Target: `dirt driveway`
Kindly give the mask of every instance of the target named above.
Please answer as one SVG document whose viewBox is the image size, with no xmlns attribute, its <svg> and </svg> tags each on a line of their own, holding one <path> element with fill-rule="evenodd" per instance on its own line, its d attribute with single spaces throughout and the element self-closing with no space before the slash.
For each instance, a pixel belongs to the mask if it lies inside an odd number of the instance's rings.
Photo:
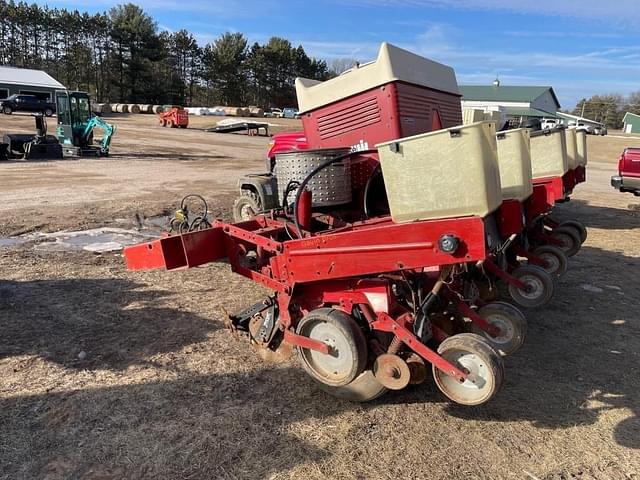
<svg viewBox="0 0 640 480">
<path fill-rule="evenodd" d="M 116 479 L 129 478 L 206 479 L 300 478 L 399 479 L 640 479 L 640 264 L 640 215 L 635 197 L 617 193 L 608 185 L 618 153 L 631 139 L 590 137 L 589 183 L 580 186 L 572 201 L 559 209 L 559 216 L 578 218 L 589 227 L 589 239 L 559 283 L 557 295 L 548 307 L 527 312 L 529 333 L 525 348 L 506 360 L 507 378 L 496 400 L 481 408 L 463 408 L 446 403 L 432 382 L 361 405 L 343 402 L 321 394 L 295 364 L 263 364 L 247 345 L 234 339 L 222 327 L 223 312 L 237 310 L 260 298 L 264 291 L 218 264 L 175 273 L 124 271 L 121 254 L 38 250 L 32 243 L 0 248 L 0 479 Z M 261 170 L 268 139 L 162 129 L 149 116 L 113 117 L 118 126 L 111 159 L 0 164 L 0 237 L 27 232 L 120 225 L 135 226 L 137 218 L 169 212 L 186 192 L 204 193 L 216 216 L 227 217 L 238 174 Z M 0 117 L 0 131 L 29 127 L 31 119 Z"/>
</svg>

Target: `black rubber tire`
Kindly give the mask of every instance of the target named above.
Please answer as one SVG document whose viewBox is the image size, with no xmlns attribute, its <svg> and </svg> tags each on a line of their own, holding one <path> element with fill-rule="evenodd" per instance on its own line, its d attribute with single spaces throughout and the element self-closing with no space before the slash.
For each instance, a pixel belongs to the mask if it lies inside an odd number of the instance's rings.
<svg viewBox="0 0 640 480">
<path fill-rule="evenodd" d="M 477 313 L 489 323 L 499 327 L 506 322 L 508 322 L 509 331 L 507 335 L 495 338 L 472 323 L 473 332 L 481 336 L 499 353 L 504 356 L 512 354 L 521 348 L 525 342 L 527 329 L 527 320 L 523 313 L 516 307 L 506 302 L 491 302 L 481 307 Z"/>
<path fill-rule="evenodd" d="M 48 108 L 44 110 L 43 113 L 46 117 L 51 117 L 53 114 L 53 110 L 49 108 Z"/>
<path fill-rule="evenodd" d="M 333 387 L 320 382 L 316 382 L 321 390 L 330 395 L 340 399 L 355 402 L 367 402 L 378 398 L 388 392 L 388 389 L 378 382 L 371 370 L 366 370 L 348 384 L 343 386 Z"/>
<path fill-rule="evenodd" d="M 480 397 L 468 398 L 456 395 L 447 385 L 452 383 L 447 381 L 451 377 L 434 366 L 432 366 L 433 375 L 436 385 L 443 394 L 452 401 L 458 404 L 471 406 L 483 404 L 491 400 L 500 389 L 504 379 L 504 363 L 502 358 L 483 337 L 472 333 L 462 333 L 447 338 L 438 346 L 438 353 L 446 360 L 448 355 L 457 351 L 467 352 L 479 358 L 479 362 L 486 367 L 489 374 L 487 378 L 486 391 Z M 459 368 L 464 367 L 453 363 Z M 469 393 L 474 393 L 470 388 Z M 455 385 L 460 385 L 456 381 Z"/>
<path fill-rule="evenodd" d="M 235 199 L 232 208 L 234 222 L 240 222 L 252 220 L 258 212 L 262 211 L 261 201 L 257 194 L 249 190 L 242 190 L 240 196 Z M 253 213 L 252 215 L 246 210 L 248 209 Z"/>
<path fill-rule="evenodd" d="M 300 347 L 296 347 L 300 361 L 305 371 L 315 380 L 331 387 L 345 386 L 353 382 L 364 370 L 367 362 L 368 352 L 366 339 L 363 332 L 355 320 L 345 312 L 331 308 L 319 308 L 308 313 L 299 323 L 296 329 L 298 335 L 309 337 L 311 328 L 315 325 L 326 324 L 340 337 L 344 344 L 344 353 L 349 355 L 351 362 L 343 372 L 322 372 L 322 367 L 313 366 L 314 359 L 313 355 L 322 355 L 317 352 Z M 319 358 L 325 358 L 330 356 L 339 357 L 331 354 Z"/>
<path fill-rule="evenodd" d="M 11 107 L 7 106 L 3 107 L 3 113 L 6 115 L 11 115 L 13 111 Z"/>
<path fill-rule="evenodd" d="M 531 293 L 522 291 L 512 284 L 508 284 L 508 291 L 511 298 L 518 306 L 525 308 L 534 308 L 544 306 L 552 299 L 554 292 L 554 282 L 551 276 L 543 269 L 534 265 L 525 265 L 515 269 L 511 275 L 531 285 L 539 291 L 533 297 Z"/>
<path fill-rule="evenodd" d="M 553 277 L 559 277 L 565 274 L 568 268 L 568 258 L 563 250 L 553 245 L 543 245 L 534 249 L 532 253 L 535 255 L 540 257 L 544 260 L 552 261 L 552 265 L 544 266 L 539 266 L 542 268 Z"/>
<path fill-rule="evenodd" d="M 575 228 L 560 227 L 560 226 L 552 230 L 551 236 L 563 242 L 563 246 L 557 246 L 569 257 L 576 255 L 579 251 L 582 244 L 578 233 Z"/>
<path fill-rule="evenodd" d="M 585 242 L 588 236 L 588 232 L 585 226 L 581 222 L 574 220 L 568 220 L 560 223 L 557 227 L 567 227 L 574 228 L 577 232 L 582 244 Z"/>
</svg>

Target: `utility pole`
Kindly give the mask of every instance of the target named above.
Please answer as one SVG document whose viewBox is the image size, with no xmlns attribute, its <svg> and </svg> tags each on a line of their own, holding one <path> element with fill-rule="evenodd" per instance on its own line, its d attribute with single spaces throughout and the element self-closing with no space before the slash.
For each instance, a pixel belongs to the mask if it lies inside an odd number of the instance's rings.
<svg viewBox="0 0 640 480">
<path fill-rule="evenodd" d="M 584 117 L 584 113 L 586 101 L 586 99 L 583 99 L 582 105 L 581 116 L 583 119 Z"/>
</svg>

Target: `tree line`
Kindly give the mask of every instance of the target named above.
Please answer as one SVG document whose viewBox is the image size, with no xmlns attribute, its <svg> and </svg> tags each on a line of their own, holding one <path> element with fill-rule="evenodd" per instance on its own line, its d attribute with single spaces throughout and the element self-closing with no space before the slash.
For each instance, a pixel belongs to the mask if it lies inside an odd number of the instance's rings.
<svg viewBox="0 0 640 480">
<path fill-rule="evenodd" d="M 273 107 L 296 106 L 294 81 L 297 76 L 325 80 L 334 75 L 325 62 L 308 56 L 302 46 L 294 46 L 286 39 L 274 36 L 265 44 L 250 44 L 242 33 L 226 33 L 202 47 L 190 32 L 182 30 L 176 32 L 160 31 L 154 19 L 134 4 L 119 5 L 106 12 L 94 14 L 21 2 L 0 0 L 0 65 L 39 69 L 44 70 L 70 89 L 88 91 L 97 102 L 173 104 L 208 106 L 220 105 Z"/>
<path fill-rule="evenodd" d="M 584 98 L 577 102 L 576 106 L 571 113 L 573 114 L 604 123 L 609 128 L 621 128 L 623 124 L 622 120 L 626 112 L 630 112 L 640 115 L 640 91 L 632 93 L 625 97 L 621 94 L 616 93 L 601 95 L 595 95 L 588 98 Z"/>
</svg>

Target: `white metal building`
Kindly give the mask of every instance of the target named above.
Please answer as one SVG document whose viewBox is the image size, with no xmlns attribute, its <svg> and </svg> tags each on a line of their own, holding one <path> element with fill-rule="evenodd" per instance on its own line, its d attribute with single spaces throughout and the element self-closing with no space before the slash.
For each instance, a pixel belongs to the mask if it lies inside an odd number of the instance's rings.
<svg viewBox="0 0 640 480">
<path fill-rule="evenodd" d="M 0 99 L 4 99 L 14 94 L 21 94 L 34 95 L 52 102 L 55 90 L 66 89 L 63 85 L 44 71 L 4 66 L 0 66 Z"/>
</svg>

